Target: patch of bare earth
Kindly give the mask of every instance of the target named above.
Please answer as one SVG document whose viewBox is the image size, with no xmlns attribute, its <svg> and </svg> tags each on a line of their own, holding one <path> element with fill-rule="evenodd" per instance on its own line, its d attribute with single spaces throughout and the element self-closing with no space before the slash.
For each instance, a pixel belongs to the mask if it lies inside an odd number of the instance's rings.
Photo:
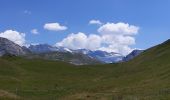
<svg viewBox="0 0 170 100">
<path fill-rule="evenodd" d="M 14 94 L 4 90 L 0 90 L 0 100 L 2 98 L 6 99 L 4 98 L 8 99 L 17 100 L 20 98 L 18 96 Z"/>
</svg>

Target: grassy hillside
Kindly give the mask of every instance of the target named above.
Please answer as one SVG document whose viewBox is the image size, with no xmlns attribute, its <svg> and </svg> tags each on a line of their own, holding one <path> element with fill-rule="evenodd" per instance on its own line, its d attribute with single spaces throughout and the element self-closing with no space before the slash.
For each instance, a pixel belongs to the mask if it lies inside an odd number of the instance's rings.
<svg viewBox="0 0 170 100">
<path fill-rule="evenodd" d="M 0 100 L 36 100 L 170 100 L 170 43 L 168 40 L 167 42 L 152 48 L 144 52 L 139 56 L 133 60 L 125 63 L 116 64 L 96 65 L 76 66 L 62 62 L 58 62 L 42 60 L 37 59 L 29 60 L 17 57 L 6 57 L 0 58 Z"/>
<path fill-rule="evenodd" d="M 38 58 L 40 59 L 58 61 L 63 61 L 68 62 L 75 65 L 82 65 L 97 64 L 101 64 L 104 62 L 99 61 L 96 59 L 90 57 L 84 54 L 78 53 L 63 52 L 59 52 L 55 51 L 57 52 L 52 52 L 46 53 L 48 52 L 44 53 L 36 54 L 31 54 L 24 56 L 29 59 L 31 58 L 31 59 L 35 58 L 39 59 Z"/>
</svg>

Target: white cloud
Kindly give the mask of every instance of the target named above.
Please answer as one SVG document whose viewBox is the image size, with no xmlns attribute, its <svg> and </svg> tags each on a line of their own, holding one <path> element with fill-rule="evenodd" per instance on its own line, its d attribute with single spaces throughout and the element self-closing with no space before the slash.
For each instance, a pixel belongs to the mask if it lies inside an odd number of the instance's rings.
<svg viewBox="0 0 170 100">
<path fill-rule="evenodd" d="M 56 46 L 61 46 L 66 47 L 72 49 L 80 49 L 84 48 L 92 50 L 96 50 L 94 49 L 99 48 L 101 43 L 99 42 L 101 41 L 100 38 L 101 40 L 100 36 L 93 34 L 92 34 L 88 36 L 84 33 L 80 32 L 76 34 L 73 33 L 69 35 L 64 39 L 60 42 L 56 43 Z"/>
<path fill-rule="evenodd" d="M 92 34 L 88 36 L 87 41 L 88 41 L 86 45 L 86 48 L 91 50 L 95 50 L 99 48 L 100 48 L 102 42 L 102 38 L 100 36 L 93 34 Z"/>
<path fill-rule="evenodd" d="M 127 45 L 131 45 L 135 44 L 135 38 L 131 36 L 115 35 L 106 35 L 108 34 L 100 36 L 102 37 L 103 43 L 110 44 L 114 44 Z"/>
<path fill-rule="evenodd" d="M 37 29 L 33 29 L 32 28 L 31 33 L 37 35 L 35 34 L 39 34 L 38 30 Z"/>
<path fill-rule="evenodd" d="M 68 47 L 68 48 L 73 49 L 78 49 L 85 48 L 86 43 L 87 41 L 86 42 L 87 36 L 83 33 L 80 32 L 76 34 L 73 33 L 69 35 L 67 36 L 69 37 L 67 37 L 60 42 L 55 45 L 59 46 Z"/>
<path fill-rule="evenodd" d="M 25 38 L 25 33 L 21 33 L 16 31 L 11 30 L 7 30 L 4 32 L 0 33 L 0 37 L 6 38 L 21 46 L 24 46 L 26 41 Z"/>
<path fill-rule="evenodd" d="M 117 24 L 111 23 L 106 23 L 106 24 L 99 27 L 98 32 L 101 33 L 97 35 L 95 34 L 85 35 L 87 34 L 83 33 L 80 32 L 76 34 L 73 33 L 69 35 L 61 41 L 57 43 L 56 42 L 56 46 L 61 46 L 66 47 L 72 49 L 84 49 L 97 50 L 101 50 L 109 52 L 114 52 L 119 53 L 123 55 L 127 55 L 129 53 L 134 49 L 129 46 L 136 44 L 135 43 L 135 38 L 134 36 L 138 33 L 139 27 L 136 26 L 123 23 L 115 23 Z"/>
<path fill-rule="evenodd" d="M 131 52 L 134 49 L 132 49 L 128 46 L 131 45 L 135 44 L 135 42 L 134 38 L 128 36 L 124 37 L 120 36 L 100 35 L 93 34 L 87 35 L 84 33 L 78 32 L 80 33 L 75 34 L 73 33 L 69 35 L 60 42 L 56 43 L 56 46 L 60 46 L 67 47 L 67 48 L 76 50 L 77 49 L 84 49 L 97 50 L 101 50 L 109 52 L 113 52 L 120 53 L 123 55 L 125 55 Z"/>
<path fill-rule="evenodd" d="M 138 33 L 139 27 L 132 25 L 127 24 L 129 23 L 125 23 L 119 22 L 121 23 L 107 23 L 102 26 L 98 29 L 98 32 L 102 34 L 110 34 L 125 35 L 136 35 Z"/>
<path fill-rule="evenodd" d="M 130 51 L 131 53 L 133 49 L 126 45 L 120 45 L 114 44 L 116 45 L 113 44 L 106 47 L 102 47 L 98 49 L 100 50 L 110 52 L 120 53 L 121 54 L 125 56 L 126 55 L 130 53 Z"/>
<path fill-rule="evenodd" d="M 113 52 L 122 53 L 120 54 L 126 55 L 132 51 L 133 50 L 130 46 L 135 44 L 135 38 L 134 36 L 138 33 L 139 29 L 139 27 L 132 25 L 127 24 L 129 23 L 125 23 L 119 22 L 121 23 L 107 23 L 101 26 L 98 30 L 98 32 L 99 32 L 101 36 L 103 41 L 102 42 L 105 46 L 100 48 L 100 50 L 102 50 L 110 52 L 112 51 Z"/>
<path fill-rule="evenodd" d="M 67 27 L 65 26 L 63 26 L 58 23 L 47 23 L 44 25 L 44 29 L 52 31 L 62 31 L 67 29 Z"/>
<path fill-rule="evenodd" d="M 90 24 L 102 25 L 102 22 L 99 20 L 90 20 L 89 23 Z"/>
</svg>

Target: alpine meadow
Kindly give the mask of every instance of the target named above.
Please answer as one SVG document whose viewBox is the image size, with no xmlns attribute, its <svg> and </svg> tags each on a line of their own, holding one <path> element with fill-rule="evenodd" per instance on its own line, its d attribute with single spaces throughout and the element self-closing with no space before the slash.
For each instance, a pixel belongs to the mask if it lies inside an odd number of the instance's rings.
<svg viewBox="0 0 170 100">
<path fill-rule="evenodd" d="M 0 3 L 0 84 L 0 100 L 170 100 L 170 27 L 170 13 L 168 13 L 170 8 L 170 0 L 149 0 L 138 1 L 134 0 L 80 0 L 74 0 L 70 1 L 64 0 L 1 0 Z"/>
</svg>

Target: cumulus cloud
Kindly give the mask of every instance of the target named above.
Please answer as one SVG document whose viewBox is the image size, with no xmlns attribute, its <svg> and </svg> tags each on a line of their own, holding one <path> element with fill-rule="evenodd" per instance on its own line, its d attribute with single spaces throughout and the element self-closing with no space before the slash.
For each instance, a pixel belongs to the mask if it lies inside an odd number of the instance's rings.
<svg viewBox="0 0 170 100">
<path fill-rule="evenodd" d="M 63 26 L 58 23 L 47 23 L 44 25 L 44 29 L 52 31 L 60 31 L 67 30 L 67 27 L 65 26 Z"/>
<path fill-rule="evenodd" d="M 61 46 L 66 47 L 72 49 L 80 49 L 87 48 L 85 49 L 96 50 L 94 49 L 99 48 L 101 43 L 100 44 L 101 40 L 100 36 L 93 34 L 92 34 L 88 36 L 84 33 L 80 32 L 76 34 L 73 33 L 69 35 L 64 39 L 60 42 L 56 43 L 56 46 Z"/>
<path fill-rule="evenodd" d="M 26 41 L 25 38 L 25 33 L 21 33 L 16 31 L 11 30 L 7 30 L 4 32 L 0 33 L 0 37 L 6 38 L 21 46 L 24 46 Z"/>
<path fill-rule="evenodd" d="M 86 49 L 87 48 L 91 50 L 95 50 L 101 47 L 102 39 L 100 36 L 93 34 L 92 34 L 88 36 L 87 41 L 88 41 L 86 45 Z"/>
<path fill-rule="evenodd" d="M 135 44 L 135 38 L 133 37 L 128 36 L 114 35 L 103 35 L 101 36 L 102 40 L 102 44 L 104 44 L 98 49 L 101 50 L 109 52 L 114 52 L 119 53 L 123 55 L 127 55 L 129 53 L 134 49 L 130 48 L 131 45 Z"/>
<path fill-rule="evenodd" d="M 112 52 L 119 53 L 125 56 L 126 55 L 133 51 L 133 49 L 126 45 L 110 44 L 112 45 L 108 45 L 107 47 L 102 47 L 98 49 L 104 51 L 108 52 Z"/>
<path fill-rule="evenodd" d="M 134 35 L 138 33 L 139 27 L 132 25 L 127 24 L 129 23 L 125 23 L 119 22 L 121 23 L 107 23 L 101 26 L 98 30 L 99 33 L 108 34 L 125 35 Z"/>
<path fill-rule="evenodd" d="M 37 29 L 33 29 L 32 28 L 31 33 L 37 35 L 35 34 L 39 34 L 38 30 Z"/>
<path fill-rule="evenodd" d="M 131 45 L 135 44 L 135 38 L 131 36 L 115 35 L 109 35 L 105 34 L 101 36 L 103 41 L 103 43 L 109 44 L 113 44 L 126 45 Z"/>
<path fill-rule="evenodd" d="M 90 20 L 89 23 L 90 24 L 102 25 L 102 22 L 99 20 Z"/>
<path fill-rule="evenodd" d="M 61 41 L 57 43 L 56 42 L 56 46 L 61 46 L 66 47 L 72 49 L 84 49 L 97 50 L 101 50 L 109 52 L 114 52 L 119 53 L 123 55 L 127 55 L 129 53 L 133 50 L 130 46 L 135 44 L 135 38 L 134 36 L 138 33 L 139 27 L 132 25 L 131 25 L 124 23 L 107 23 L 101 26 L 100 26 L 98 30 L 99 34 L 91 34 L 87 35 L 84 33 L 80 32 L 76 34 L 73 33 L 69 35 Z"/>
<path fill-rule="evenodd" d="M 98 32 L 99 32 L 101 36 L 103 41 L 102 42 L 105 46 L 100 48 L 100 50 L 102 50 L 110 52 L 112 51 L 113 52 L 121 53 L 122 55 L 126 55 L 132 51 L 133 50 L 130 46 L 135 44 L 135 38 L 134 36 L 138 33 L 139 29 L 139 27 L 137 26 L 127 24 L 129 23 L 125 23 L 119 22 L 121 23 L 107 23 L 101 26 L 98 30 Z"/>
</svg>

